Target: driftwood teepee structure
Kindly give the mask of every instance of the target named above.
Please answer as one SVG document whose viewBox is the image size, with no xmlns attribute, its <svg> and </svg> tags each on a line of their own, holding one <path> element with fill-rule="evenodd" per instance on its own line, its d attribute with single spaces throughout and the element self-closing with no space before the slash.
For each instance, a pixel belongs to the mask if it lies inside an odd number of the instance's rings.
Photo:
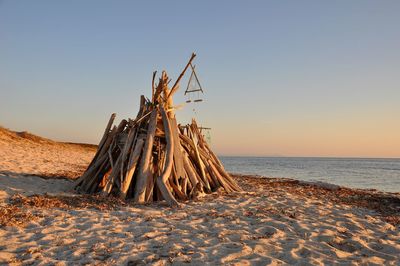
<svg viewBox="0 0 400 266">
<path fill-rule="evenodd" d="M 130 198 L 139 203 L 164 200 L 171 206 L 179 205 L 177 200 L 187 200 L 203 193 L 209 193 L 223 187 L 226 192 L 239 191 L 240 187 L 224 169 L 223 165 L 211 150 L 195 121 L 185 126 L 178 125 L 175 117 L 172 97 L 179 87 L 179 82 L 195 57 L 194 53 L 186 66 L 171 89 L 168 87 L 169 79 L 164 70 L 156 87 L 154 83 L 156 72 L 153 73 L 152 92 L 151 101 L 141 95 L 140 109 L 135 120 L 123 120 L 116 126 L 112 127 L 116 114 L 112 114 L 98 147 L 97 152 L 85 172 L 75 183 L 75 189 L 88 193 L 97 193 L 118 195 L 122 198 Z"/>
</svg>

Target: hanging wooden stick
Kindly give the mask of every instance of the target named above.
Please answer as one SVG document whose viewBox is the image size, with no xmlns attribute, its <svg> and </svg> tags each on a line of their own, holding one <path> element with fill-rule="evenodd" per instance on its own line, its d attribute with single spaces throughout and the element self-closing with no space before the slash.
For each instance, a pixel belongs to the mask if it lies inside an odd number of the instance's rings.
<svg viewBox="0 0 400 266">
<path fill-rule="evenodd" d="M 196 56 L 196 54 L 194 53 L 192 53 L 191 58 L 190 57 L 189 61 L 182 72 L 181 73 L 175 83 L 172 87 L 172 88 L 168 96 L 168 98 L 172 96 L 176 91 L 178 88 L 179 83 L 188 68 L 193 60 Z"/>
</svg>

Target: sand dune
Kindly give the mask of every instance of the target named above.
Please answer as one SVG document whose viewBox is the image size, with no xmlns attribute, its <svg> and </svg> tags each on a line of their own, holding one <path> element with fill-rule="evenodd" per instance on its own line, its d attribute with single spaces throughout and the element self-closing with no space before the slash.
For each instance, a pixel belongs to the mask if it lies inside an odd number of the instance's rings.
<svg viewBox="0 0 400 266">
<path fill-rule="evenodd" d="M 27 132 L 14 132 L 0 127 L 0 172 L 4 174 L 37 175 L 47 177 L 60 177 L 75 178 L 80 176 L 93 156 L 96 150 L 96 146 L 85 144 L 73 144 L 57 142 L 51 140 L 36 136 Z"/>
<path fill-rule="evenodd" d="M 29 213 L 31 218 L 22 225 L 15 226 L 4 224 L 0 228 L 0 264 L 29 265 L 78 265 L 82 264 L 103 265 L 178 265 L 182 264 L 205 265 L 227 265 L 334 264 L 357 265 L 361 264 L 396 265 L 400 264 L 400 228 L 396 220 L 388 220 L 384 214 L 394 210 L 394 218 L 399 216 L 396 212 L 398 195 L 357 191 L 337 188 L 328 189 L 283 179 L 257 179 L 241 176 L 235 177 L 248 192 L 228 194 L 216 192 L 193 202 L 188 202 L 179 209 L 172 209 L 161 203 L 146 205 L 135 205 L 128 202 L 120 207 L 101 205 L 101 208 L 90 200 L 88 204 L 78 204 L 85 199 L 70 192 L 71 181 L 64 179 L 45 179 L 20 173 L 34 173 L 52 176 L 67 171 L 79 173 L 89 161 L 94 151 L 81 148 L 54 145 L 54 150 L 44 148 L 37 144 L 17 144 L 21 146 L 13 149 L 11 145 L 0 142 L 0 148 L 3 158 L 0 164 L 0 193 L 3 209 L 12 208 Z M 368 195 L 372 204 L 376 198 L 388 201 L 388 210 L 383 210 L 363 204 Z M 28 195 L 49 193 L 61 197 L 39 196 L 34 200 Z M 22 194 L 17 202 L 12 198 L 15 193 Z M 75 154 L 60 159 L 63 152 Z M 53 161 L 53 152 L 59 154 Z M 23 145 L 33 145 L 27 150 Z M 35 200 L 42 202 L 36 205 Z"/>
</svg>

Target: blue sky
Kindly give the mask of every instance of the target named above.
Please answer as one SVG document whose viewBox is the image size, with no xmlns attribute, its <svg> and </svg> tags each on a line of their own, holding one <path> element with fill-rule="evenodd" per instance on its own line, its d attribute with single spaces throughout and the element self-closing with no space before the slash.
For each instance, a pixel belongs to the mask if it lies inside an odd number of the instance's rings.
<svg viewBox="0 0 400 266">
<path fill-rule="evenodd" d="M 120 119 L 136 116 L 140 94 L 150 95 L 152 71 L 165 69 L 174 80 L 194 50 L 197 54 L 196 63 L 199 76 L 205 91 L 204 103 L 187 106 L 176 114 L 181 122 L 186 122 L 195 115 L 201 124 L 212 127 L 212 144 L 219 154 L 238 155 L 340 156 L 386 157 L 400 157 L 400 79 L 400 2 L 395 1 L 124 1 L 0 1 L 0 125 L 16 130 L 25 130 L 58 140 L 97 143 L 110 114 L 115 111 Z M 178 104 L 185 101 L 182 89 L 174 100 Z"/>
</svg>

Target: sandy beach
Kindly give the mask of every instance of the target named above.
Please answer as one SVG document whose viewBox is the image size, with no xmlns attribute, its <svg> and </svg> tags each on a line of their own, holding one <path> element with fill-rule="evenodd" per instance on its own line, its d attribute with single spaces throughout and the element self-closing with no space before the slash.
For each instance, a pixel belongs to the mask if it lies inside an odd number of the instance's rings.
<svg viewBox="0 0 400 266">
<path fill-rule="evenodd" d="M 137 205 L 117 199 L 75 194 L 70 188 L 74 179 L 82 174 L 95 152 L 94 146 L 60 143 L 27 134 L 19 134 L 2 128 L 0 137 L 0 264 L 9 265 L 177 265 L 184 264 L 205 265 L 280 265 L 291 264 L 308 265 L 336 264 L 355 265 L 365 264 L 378 265 L 398 265 L 400 261 L 400 193 L 387 193 L 371 190 L 355 190 L 327 184 L 301 182 L 294 180 L 233 175 L 245 191 L 227 194 L 220 190 L 191 202 L 184 202 L 181 208 L 170 208 L 164 203 Z"/>
</svg>

